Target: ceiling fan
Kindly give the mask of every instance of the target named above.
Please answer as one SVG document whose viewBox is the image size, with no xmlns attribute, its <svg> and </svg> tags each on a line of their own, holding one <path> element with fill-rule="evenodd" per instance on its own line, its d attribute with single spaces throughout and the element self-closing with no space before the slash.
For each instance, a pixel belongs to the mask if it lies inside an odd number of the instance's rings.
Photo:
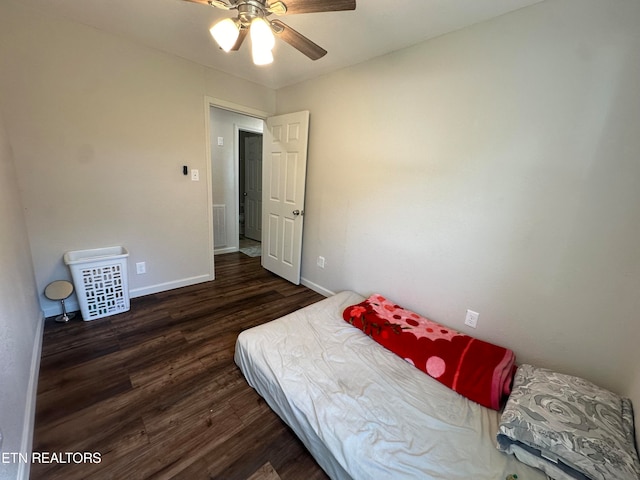
<svg viewBox="0 0 640 480">
<path fill-rule="evenodd" d="M 266 17 L 272 14 L 283 15 L 352 10 L 356 9 L 356 0 L 184 0 L 227 10 L 238 10 L 237 18 L 226 18 L 216 23 L 210 30 L 211 34 L 222 49 L 227 52 L 238 51 L 248 33 L 251 37 L 253 62 L 257 65 L 265 65 L 273 62 L 272 50 L 275 44 L 275 37 L 280 38 L 301 52 L 312 60 L 316 60 L 324 56 L 328 52 L 278 19 L 270 20 Z"/>
</svg>

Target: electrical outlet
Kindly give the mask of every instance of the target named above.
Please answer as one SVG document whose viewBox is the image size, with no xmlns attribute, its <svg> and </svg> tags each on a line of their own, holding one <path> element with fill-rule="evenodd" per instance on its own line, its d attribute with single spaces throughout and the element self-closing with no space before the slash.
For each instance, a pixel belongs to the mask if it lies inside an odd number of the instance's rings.
<svg viewBox="0 0 640 480">
<path fill-rule="evenodd" d="M 325 257 L 321 256 L 320 255 L 317 259 L 317 266 L 321 268 L 325 268 Z"/>
<path fill-rule="evenodd" d="M 466 316 L 465 319 L 465 325 L 470 326 L 468 327 L 476 328 L 479 316 L 479 313 L 471 310 L 467 310 Z"/>
<path fill-rule="evenodd" d="M 199 170 L 197 169 L 192 169 L 191 172 L 191 180 L 194 181 L 199 181 Z"/>
<path fill-rule="evenodd" d="M 136 265 L 136 273 L 139 274 L 145 274 L 146 272 L 146 262 L 137 262 Z"/>
</svg>

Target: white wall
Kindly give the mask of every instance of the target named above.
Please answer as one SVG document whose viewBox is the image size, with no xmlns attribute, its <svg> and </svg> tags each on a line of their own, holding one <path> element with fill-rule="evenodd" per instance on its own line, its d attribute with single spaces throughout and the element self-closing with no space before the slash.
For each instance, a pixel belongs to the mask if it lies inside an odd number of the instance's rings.
<svg viewBox="0 0 640 480">
<path fill-rule="evenodd" d="M 210 129 L 211 143 L 210 147 L 212 167 L 212 193 L 214 205 L 224 205 L 226 213 L 226 238 L 214 238 L 217 253 L 221 253 L 238 250 L 239 246 L 239 236 L 238 203 L 239 199 L 238 170 L 237 160 L 239 155 L 238 130 L 262 131 L 264 123 L 261 119 L 218 108 L 210 108 Z M 218 145 L 218 137 L 223 137 L 223 146 Z"/>
<path fill-rule="evenodd" d="M 630 388 L 640 371 L 636 344 L 640 330 L 640 92 L 640 3 L 632 0 L 549 0 L 530 7 L 333 74 L 277 91 L 277 112 L 311 110 L 310 142 L 302 274 L 305 280 L 333 291 L 352 289 L 366 295 L 377 291 L 448 326 L 515 349 L 520 360 L 582 376 L 640 401 L 640 387 Z M 480 312 L 478 330 L 469 330 L 463 323 L 467 307 Z M 318 255 L 326 256 L 326 269 L 315 266 Z"/>
<path fill-rule="evenodd" d="M 48 17 L 13 2 L 2 2 L 0 9 L 0 104 L 14 149 L 18 175 L 20 179 L 39 293 L 53 279 L 71 278 L 62 258 L 65 251 L 124 244 L 129 250 L 129 286 L 134 296 L 210 279 L 208 172 L 205 95 L 272 113 L 276 92 L 228 75 L 64 19 Z M 182 165 L 201 170 L 201 182 L 193 182 L 182 174 Z M 41 305 L 50 316 L 59 306 L 41 297 Z M 135 262 L 146 261 L 147 274 L 135 275 Z"/>
<path fill-rule="evenodd" d="M 0 327 L 0 430 L 3 437 L 2 452 L 31 452 L 32 431 L 43 320 L 42 312 L 38 308 L 37 292 L 29 246 L 29 242 L 21 203 L 12 150 L 6 135 L 4 125 L 0 116 Z M 29 464 L 17 463 L 0 463 L 0 479 L 28 478 Z"/>
</svg>

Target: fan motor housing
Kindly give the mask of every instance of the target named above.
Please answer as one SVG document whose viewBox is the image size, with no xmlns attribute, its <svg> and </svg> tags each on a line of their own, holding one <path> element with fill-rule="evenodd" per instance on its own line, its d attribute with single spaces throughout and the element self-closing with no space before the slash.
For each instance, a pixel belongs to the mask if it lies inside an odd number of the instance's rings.
<svg viewBox="0 0 640 480">
<path fill-rule="evenodd" d="M 240 2 L 237 6 L 238 12 L 238 16 L 243 26 L 248 27 L 253 19 L 257 17 L 265 18 L 267 13 L 266 13 L 264 4 L 256 0 L 245 0 L 247 1 Z"/>
</svg>

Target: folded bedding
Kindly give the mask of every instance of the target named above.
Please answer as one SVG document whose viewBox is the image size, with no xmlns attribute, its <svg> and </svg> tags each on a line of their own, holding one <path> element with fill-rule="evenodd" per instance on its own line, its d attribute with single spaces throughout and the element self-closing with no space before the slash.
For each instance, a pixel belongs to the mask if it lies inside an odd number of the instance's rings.
<svg viewBox="0 0 640 480">
<path fill-rule="evenodd" d="M 497 438 L 499 450 L 514 454 L 520 461 L 543 471 L 553 479 L 560 480 L 586 479 L 595 480 L 636 480 L 640 478 L 640 464 L 634 443 L 633 409 L 629 400 L 581 378 L 525 364 L 519 367 L 515 376 L 513 390 L 502 415 Z"/>
<path fill-rule="evenodd" d="M 486 407 L 498 410 L 503 406 L 510 392 L 515 366 L 515 356 L 513 351 L 472 337 L 441 325 L 395 304 L 379 294 L 375 294 L 360 303 L 347 307 L 343 312 L 343 318 L 376 341 L 430 376 L 462 395 Z"/>
</svg>

